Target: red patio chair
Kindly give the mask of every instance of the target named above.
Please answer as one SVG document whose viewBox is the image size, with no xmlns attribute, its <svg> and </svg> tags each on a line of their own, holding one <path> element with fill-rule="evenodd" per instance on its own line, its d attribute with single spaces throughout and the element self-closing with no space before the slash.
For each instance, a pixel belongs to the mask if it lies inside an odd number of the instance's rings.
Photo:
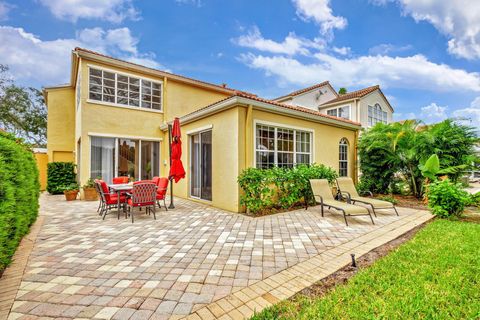
<svg viewBox="0 0 480 320">
<path fill-rule="evenodd" d="M 156 196 L 157 204 L 161 209 L 160 201 L 163 200 L 164 206 L 167 212 L 168 210 L 168 209 L 166 205 L 166 195 L 168 188 L 169 181 L 168 178 L 163 177 L 158 179 L 157 187 L 157 191 Z"/>
<path fill-rule="evenodd" d="M 154 218 L 156 221 L 155 208 L 156 192 L 157 186 L 152 182 L 143 182 L 139 181 L 136 183 L 134 183 L 131 193 L 128 193 L 127 203 L 129 211 L 132 219 L 132 224 L 134 221 L 134 214 L 133 209 L 136 207 L 140 208 L 142 207 L 146 207 L 146 213 L 153 211 Z"/>
<path fill-rule="evenodd" d="M 99 214 L 104 216 L 101 218 L 104 219 L 108 211 L 112 209 L 116 209 L 118 204 L 118 195 L 115 193 L 110 193 L 107 184 L 102 180 L 95 180 L 96 186 L 97 184 L 97 189 L 100 193 L 101 209 Z M 120 197 L 120 204 L 126 204 L 126 195 L 121 194 Z M 119 213 L 117 217 L 119 220 Z"/>
<path fill-rule="evenodd" d="M 129 177 L 127 176 L 121 176 L 117 177 L 114 177 L 112 183 L 115 184 L 125 184 L 129 182 Z"/>
</svg>

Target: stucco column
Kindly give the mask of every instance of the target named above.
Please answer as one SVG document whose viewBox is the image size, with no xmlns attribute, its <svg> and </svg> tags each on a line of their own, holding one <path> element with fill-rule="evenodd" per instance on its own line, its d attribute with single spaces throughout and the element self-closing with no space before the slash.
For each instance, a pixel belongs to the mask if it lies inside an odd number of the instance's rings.
<svg viewBox="0 0 480 320">
<path fill-rule="evenodd" d="M 245 124 L 245 168 L 248 168 L 252 166 L 253 158 L 253 129 L 254 131 L 253 124 L 253 109 L 252 105 L 248 105 L 247 110 Z"/>
</svg>

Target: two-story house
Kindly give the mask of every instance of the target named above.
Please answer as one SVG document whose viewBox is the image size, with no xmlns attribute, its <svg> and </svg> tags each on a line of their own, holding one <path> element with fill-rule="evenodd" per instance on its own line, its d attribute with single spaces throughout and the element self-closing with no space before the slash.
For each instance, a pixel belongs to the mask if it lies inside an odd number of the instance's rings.
<svg viewBox="0 0 480 320">
<path fill-rule="evenodd" d="M 49 161 L 72 161 L 76 163 L 79 181 L 82 185 L 90 178 L 100 177 L 110 183 L 113 177 L 127 175 L 136 180 L 149 179 L 156 175 L 167 176 L 169 170 L 168 125 L 178 116 L 182 127 L 183 152 L 182 159 L 188 175 L 174 186 L 174 195 L 208 203 L 217 207 L 237 212 L 242 210 L 239 200 L 240 192 L 236 177 L 247 167 L 267 168 L 273 166 L 290 167 L 302 163 L 321 163 L 337 169 L 341 175 L 356 178 L 357 167 L 355 150 L 360 123 L 335 115 L 330 115 L 313 108 L 263 99 L 252 94 L 127 62 L 77 47 L 72 52 L 71 75 L 69 84 L 43 89 L 48 109 L 47 150 Z M 338 95 L 331 93 L 332 99 Z"/>
<path fill-rule="evenodd" d="M 275 99 L 275 101 L 280 102 L 285 104 L 301 106 L 315 110 L 325 114 L 342 118 L 358 122 L 365 128 L 373 126 L 378 122 L 385 123 L 391 123 L 394 110 L 378 85 L 342 94 L 337 93 L 327 80 L 316 85 L 296 91 Z"/>
</svg>

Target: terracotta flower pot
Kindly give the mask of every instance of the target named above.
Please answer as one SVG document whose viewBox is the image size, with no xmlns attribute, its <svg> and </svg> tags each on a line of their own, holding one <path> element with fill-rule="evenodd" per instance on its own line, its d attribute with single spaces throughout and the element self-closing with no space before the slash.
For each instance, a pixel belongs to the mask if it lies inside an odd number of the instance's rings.
<svg viewBox="0 0 480 320">
<path fill-rule="evenodd" d="M 89 201 L 94 201 L 98 200 L 98 195 L 95 189 L 96 188 L 91 187 L 87 188 L 84 187 L 83 189 L 84 193 L 84 200 Z"/>
<path fill-rule="evenodd" d="M 76 200 L 78 194 L 78 190 L 72 190 L 70 191 L 64 191 L 64 196 L 65 194 L 66 201 L 71 201 Z"/>
</svg>

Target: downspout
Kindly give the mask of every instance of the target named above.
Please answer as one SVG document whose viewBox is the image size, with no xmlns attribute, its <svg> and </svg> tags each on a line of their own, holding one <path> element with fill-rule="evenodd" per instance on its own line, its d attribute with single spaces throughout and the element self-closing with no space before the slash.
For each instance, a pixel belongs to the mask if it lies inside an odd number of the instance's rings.
<svg viewBox="0 0 480 320">
<path fill-rule="evenodd" d="M 247 107 L 247 110 L 245 122 L 245 158 L 244 169 L 248 168 L 252 165 L 253 159 L 253 147 L 252 143 L 253 137 L 253 126 L 252 122 L 253 114 L 253 107 L 250 103 Z"/>
</svg>

